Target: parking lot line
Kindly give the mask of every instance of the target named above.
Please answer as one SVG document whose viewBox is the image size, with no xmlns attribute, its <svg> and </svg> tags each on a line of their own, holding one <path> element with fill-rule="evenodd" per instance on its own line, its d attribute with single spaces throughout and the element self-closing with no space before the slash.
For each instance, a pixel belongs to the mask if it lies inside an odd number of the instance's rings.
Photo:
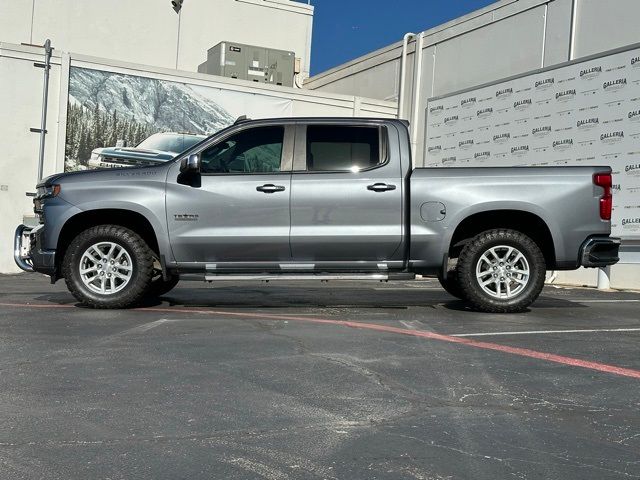
<svg viewBox="0 0 640 480">
<path fill-rule="evenodd" d="M 640 300 L 636 299 L 591 299 L 593 300 L 585 299 L 587 300 L 581 299 L 565 299 L 568 301 L 574 301 L 578 303 L 636 303 L 640 302 Z"/>
<path fill-rule="evenodd" d="M 640 328 L 610 328 L 608 329 L 584 329 L 562 330 L 539 330 L 529 331 L 495 332 L 468 333 L 462 334 L 450 334 L 450 336 L 457 337 L 470 337 L 493 336 L 522 335 L 549 334 L 580 333 L 618 332 L 640 332 Z"/>
<path fill-rule="evenodd" d="M 341 320 L 289 315 L 282 315 L 266 313 L 238 312 L 182 308 L 151 307 L 132 309 L 133 311 L 144 312 L 183 313 L 188 314 L 211 315 L 268 320 L 293 321 L 309 323 L 333 325 L 416 337 L 463 345 L 482 349 L 502 352 L 524 357 L 611 374 L 621 376 L 640 379 L 640 370 L 621 367 L 528 349 L 474 340 L 469 338 L 456 337 L 449 335 L 419 330 L 413 330 L 378 324 Z M 0 303 L 0 306 L 6 306 L 26 308 L 51 308 L 53 305 L 31 304 Z M 55 308 L 78 308 L 73 305 L 56 305 Z"/>
</svg>

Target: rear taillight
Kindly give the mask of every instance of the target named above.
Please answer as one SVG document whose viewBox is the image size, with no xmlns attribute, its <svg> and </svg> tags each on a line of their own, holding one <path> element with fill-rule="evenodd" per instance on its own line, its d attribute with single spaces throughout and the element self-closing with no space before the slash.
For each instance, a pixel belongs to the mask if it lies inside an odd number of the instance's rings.
<svg viewBox="0 0 640 480">
<path fill-rule="evenodd" d="M 600 198 L 599 207 L 600 205 L 600 218 L 603 220 L 611 220 L 612 210 L 612 177 L 611 173 L 597 173 L 593 175 L 593 183 L 598 186 L 604 189 L 604 193 Z"/>
</svg>

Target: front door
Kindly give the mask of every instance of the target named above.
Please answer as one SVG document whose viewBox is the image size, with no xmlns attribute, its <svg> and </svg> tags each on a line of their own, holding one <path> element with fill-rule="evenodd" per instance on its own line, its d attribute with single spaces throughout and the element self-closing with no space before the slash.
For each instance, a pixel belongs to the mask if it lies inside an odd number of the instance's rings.
<svg viewBox="0 0 640 480">
<path fill-rule="evenodd" d="M 200 152 L 201 173 L 197 178 L 181 179 L 178 163 L 170 170 L 167 186 L 167 219 L 170 239 L 175 259 L 182 264 L 207 264 L 207 269 L 223 269 L 226 264 L 258 266 L 262 263 L 277 264 L 291 260 L 289 241 L 290 219 L 290 165 L 283 168 L 288 150 L 293 148 L 289 134 L 285 143 L 285 130 L 293 127 L 273 126 L 262 126 L 235 130 Z"/>
<path fill-rule="evenodd" d="M 373 125 L 309 125 L 297 127 L 291 198 L 291 246 L 294 262 L 313 264 L 315 269 L 333 265 L 338 268 L 377 268 L 378 264 L 402 258 L 403 220 L 402 198 L 403 188 L 400 161 L 389 162 L 391 148 L 397 148 L 397 141 L 389 142 L 389 134 L 386 127 Z"/>
</svg>

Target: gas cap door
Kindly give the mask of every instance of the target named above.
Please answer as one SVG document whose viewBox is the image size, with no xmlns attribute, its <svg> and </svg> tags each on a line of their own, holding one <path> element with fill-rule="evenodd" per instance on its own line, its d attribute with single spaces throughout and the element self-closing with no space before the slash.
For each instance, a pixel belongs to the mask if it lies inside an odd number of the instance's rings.
<svg viewBox="0 0 640 480">
<path fill-rule="evenodd" d="M 422 219 L 427 222 L 434 222 L 441 221 L 445 218 L 446 214 L 446 208 L 444 204 L 440 202 L 427 202 L 421 205 L 420 211 Z"/>
</svg>

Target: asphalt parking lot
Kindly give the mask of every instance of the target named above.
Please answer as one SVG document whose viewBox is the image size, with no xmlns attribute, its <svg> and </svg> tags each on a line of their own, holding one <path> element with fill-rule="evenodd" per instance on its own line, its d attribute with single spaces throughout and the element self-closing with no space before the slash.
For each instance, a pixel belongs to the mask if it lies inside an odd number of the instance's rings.
<svg viewBox="0 0 640 480">
<path fill-rule="evenodd" d="M 158 302 L 130 311 L 95 311 L 78 307 L 62 282 L 52 286 L 39 275 L 0 276 L 0 478 L 5 479 L 215 479 L 591 479 L 640 478 L 640 293 L 547 288 L 528 314 L 502 315 L 472 313 L 430 281 L 408 283 L 258 284 L 221 284 L 212 286 L 186 281 Z"/>
</svg>

